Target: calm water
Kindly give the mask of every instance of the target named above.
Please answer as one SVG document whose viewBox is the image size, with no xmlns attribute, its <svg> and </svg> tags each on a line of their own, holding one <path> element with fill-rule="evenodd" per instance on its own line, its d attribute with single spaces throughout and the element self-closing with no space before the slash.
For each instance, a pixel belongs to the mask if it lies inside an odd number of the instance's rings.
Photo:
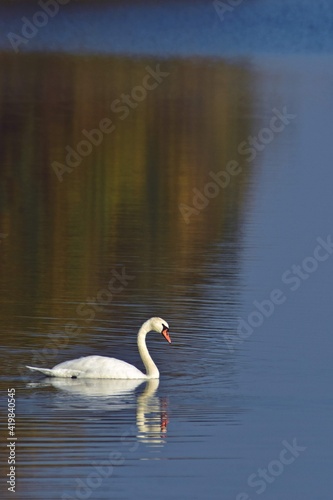
<svg viewBox="0 0 333 500">
<path fill-rule="evenodd" d="M 220 57 L 240 55 L 252 56 L 258 53 L 331 53 L 333 49 L 332 29 L 333 15 L 333 5 L 331 0 L 322 0 L 315 2 L 311 0 L 249 0 L 226 1 L 186 0 L 97 0 L 68 1 L 66 5 L 60 4 L 57 14 L 52 16 L 36 16 L 37 31 L 30 23 L 40 9 L 39 4 L 33 0 L 25 0 L 18 2 L 3 0 L 0 6 L 0 28 L 3 35 L 0 39 L 0 47 L 5 50 L 23 52 L 33 50 L 42 51 L 46 50 L 76 53 L 86 52 L 129 54 L 143 55 L 178 56 L 190 57 L 194 55 Z M 23 41 L 10 34 L 27 37 Z"/>
<path fill-rule="evenodd" d="M 325 500 L 331 498 L 332 328 L 331 283 L 333 256 L 329 241 L 333 231 L 331 111 L 333 103 L 331 62 L 323 57 L 295 57 L 232 63 L 201 60 L 166 60 L 32 54 L 17 57 L 1 55 L 0 106 L 2 128 L 0 229 L 1 235 L 1 389 L 15 388 L 17 409 L 16 495 L 8 492 L 4 479 L 2 498 L 36 499 L 208 499 L 247 500 L 256 498 Z M 24 369 L 25 364 L 50 367 L 61 361 L 89 354 L 113 355 L 143 368 L 136 350 L 136 332 L 144 320 L 158 314 L 170 322 L 171 346 L 152 333 L 147 342 L 161 373 L 159 384 L 115 381 L 47 380 Z M 124 93 L 131 93 L 158 64 L 165 75 L 156 88 L 122 114 L 109 108 Z M 82 130 L 92 131 L 107 117 L 115 127 L 84 157 L 72 159 L 73 170 L 60 171 L 67 154 L 86 138 Z M 1 478 L 6 478 L 8 451 L 1 447 Z M 118 275 L 117 292 L 108 292 L 108 282 Z M 2 422 L 6 422 L 6 399 L 2 397 Z M 222 185 L 212 184 L 212 172 L 219 174 Z M 229 180 L 225 171 L 234 168 Z"/>
</svg>

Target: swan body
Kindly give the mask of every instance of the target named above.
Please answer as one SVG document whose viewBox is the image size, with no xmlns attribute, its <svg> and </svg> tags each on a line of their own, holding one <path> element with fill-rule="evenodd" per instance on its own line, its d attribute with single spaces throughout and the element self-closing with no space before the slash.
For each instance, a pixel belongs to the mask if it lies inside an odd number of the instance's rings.
<svg viewBox="0 0 333 500">
<path fill-rule="evenodd" d="M 72 378 L 124 379 L 159 379 L 159 371 L 150 355 L 146 345 L 146 335 L 151 331 L 155 331 L 161 333 L 168 342 L 171 343 L 169 332 L 169 324 L 164 320 L 157 317 L 153 317 L 146 321 L 141 327 L 137 336 L 137 343 L 139 352 L 147 373 L 143 373 L 134 366 L 124 361 L 113 358 L 103 356 L 93 355 L 63 362 L 49 369 L 27 366 L 30 370 L 37 371 L 51 377 Z"/>
</svg>

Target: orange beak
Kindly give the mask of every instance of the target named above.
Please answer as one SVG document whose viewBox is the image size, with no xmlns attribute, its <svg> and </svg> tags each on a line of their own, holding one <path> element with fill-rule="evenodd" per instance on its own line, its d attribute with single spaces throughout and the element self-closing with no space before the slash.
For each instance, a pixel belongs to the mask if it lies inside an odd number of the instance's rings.
<svg viewBox="0 0 333 500">
<path fill-rule="evenodd" d="M 162 331 L 162 333 L 165 339 L 170 343 L 171 343 L 171 339 L 169 335 L 169 330 L 168 328 L 164 328 Z"/>
</svg>

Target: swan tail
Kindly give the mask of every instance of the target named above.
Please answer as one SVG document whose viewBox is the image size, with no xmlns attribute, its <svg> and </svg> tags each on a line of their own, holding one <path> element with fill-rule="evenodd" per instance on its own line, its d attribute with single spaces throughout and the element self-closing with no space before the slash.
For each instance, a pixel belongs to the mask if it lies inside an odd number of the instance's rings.
<svg viewBox="0 0 333 500">
<path fill-rule="evenodd" d="M 43 368 L 33 367 L 26 365 L 27 368 L 33 371 L 36 371 L 41 373 L 47 376 L 54 377 L 55 375 L 52 369 L 47 369 Z"/>
<path fill-rule="evenodd" d="M 27 368 L 33 371 L 36 371 L 41 373 L 49 377 L 73 378 L 78 378 L 81 374 L 82 376 L 82 371 L 78 370 L 68 369 L 49 369 L 43 368 L 33 367 L 26 365 Z"/>
</svg>

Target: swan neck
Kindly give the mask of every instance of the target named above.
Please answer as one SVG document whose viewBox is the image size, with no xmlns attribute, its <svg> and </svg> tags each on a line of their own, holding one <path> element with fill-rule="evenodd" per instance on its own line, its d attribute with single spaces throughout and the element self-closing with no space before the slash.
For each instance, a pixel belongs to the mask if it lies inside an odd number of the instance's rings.
<svg viewBox="0 0 333 500">
<path fill-rule="evenodd" d="M 148 325 L 145 322 L 140 329 L 138 333 L 137 342 L 139 353 L 141 357 L 143 363 L 146 369 L 146 374 L 147 378 L 159 378 L 159 371 L 157 367 L 149 353 L 146 343 L 146 336 L 150 329 Z"/>
</svg>

